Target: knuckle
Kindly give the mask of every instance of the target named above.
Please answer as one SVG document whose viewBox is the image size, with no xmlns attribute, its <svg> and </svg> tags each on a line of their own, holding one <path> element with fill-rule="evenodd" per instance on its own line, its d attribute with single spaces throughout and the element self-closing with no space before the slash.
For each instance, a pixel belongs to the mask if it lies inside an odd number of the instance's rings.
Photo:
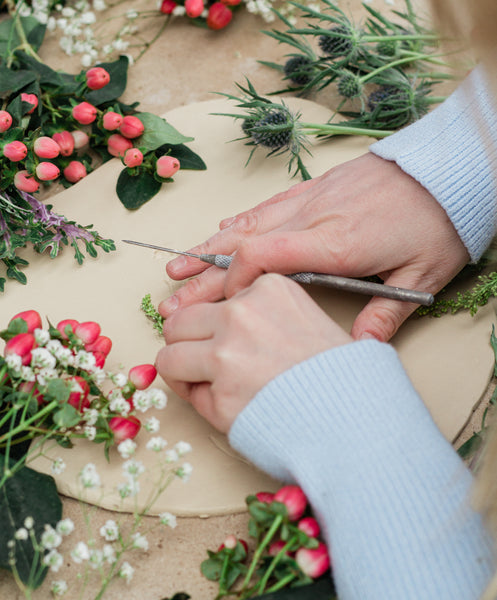
<svg viewBox="0 0 497 600">
<path fill-rule="evenodd" d="M 194 300 L 201 299 L 205 291 L 203 283 L 201 277 L 194 277 L 187 282 L 176 294 L 183 301 L 186 297 L 190 300 Z"/>
<path fill-rule="evenodd" d="M 232 228 L 235 232 L 246 235 L 251 235 L 257 232 L 259 228 L 260 220 L 259 214 L 254 211 L 249 211 L 236 217 L 232 225 Z"/>
</svg>

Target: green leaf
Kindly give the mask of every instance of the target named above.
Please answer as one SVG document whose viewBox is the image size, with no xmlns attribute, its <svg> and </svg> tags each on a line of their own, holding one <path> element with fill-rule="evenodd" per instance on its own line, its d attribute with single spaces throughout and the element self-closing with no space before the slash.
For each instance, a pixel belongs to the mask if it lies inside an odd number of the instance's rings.
<svg viewBox="0 0 497 600">
<path fill-rule="evenodd" d="M 17 52 L 16 55 L 22 65 L 26 66 L 29 70 L 33 72 L 38 79 L 40 86 L 41 84 L 46 92 L 48 86 L 54 88 L 58 94 L 74 94 L 79 86 L 75 76 L 61 71 L 56 71 L 44 63 L 41 63 L 34 58 L 22 52 Z"/>
<path fill-rule="evenodd" d="M 6 67 L 3 62 L 0 66 L 0 97 L 4 98 L 9 96 L 12 94 L 17 92 L 34 81 L 36 80 L 36 74 L 28 70 L 20 70 L 14 71 Z"/>
<path fill-rule="evenodd" d="M 0 56 L 5 57 L 12 54 L 21 45 L 21 41 L 17 31 L 14 19 L 10 18 L 0 22 Z M 43 40 L 46 27 L 39 22 L 36 18 L 30 16 L 28 17 L 22 17 L 18 20 L 23 29 L 29 43 L 34 50 L 38 50 Z"/>
<path fill-rule="evenodd" d="M 24 526 L 26 517 L 32 517 L 34 521 L 34 531 L 36 539 L 40 539 L 45 524 L 50 524 L 53 528 L 62 516 L 62 505 L 53 478 L 47 475 L 39 473 L 25 466 L 7 480 L 0 490 L 0 513 L 2 517 L 2 526 L 0 530 L 0 568 L 13 570 L 9 563 L 9 554 L 8 541 L 13 539 L 16 531 Z M 36 570 L 32 568 L 34 562 L 39 561 L 40 557 L 36 555 L 29 537 L 28 540 L 16 542 L 15 552 L 16 566 L 20 578 L 24 584 L 33 589 L 39 588 L 47 573 L 47 569 L 38 564 Z"/>
<path fill-rule="evenodd" d="M 120 56 L 119 60 L 109 63 L 100 63 L 96 66 L 104 68 L 110 74 L 110 82 L 105 86 L 98 90 L 93 90 L 85 94 L 85 99 L 94 105 L 98 106 L 104 103 L 113 101 L 120 97 L 124 92 L 127 84 L 127 73 L 129 62 L 128 58 L 124 56 Z"/>
<path fill-rule="evenodd" d="M 467 460 L 477 452 L 483 443 L 483 439 L 482 432 L 476 432 L 463 444 L 458 448 L 457 452 L 463 460 Z"/>
<path fill-rule="evenodd" d="M 71 404 L 65 404 L 53 414 L 53 420 L 56 425 L 61 428 L 70 428 L 76 426 L 81 420 L 81 414 Z"/>
<path fill-rule="evenodd" d="M 192 141 L 194 138 L 185 136 L 178 131 L 164 119 L 154 114 L 143 112 L 136 115 L 144 125 L 145 129 L 144 133 L 138 140 L 136 145 L 148 151 L 154 150 L 165 144 L 170 144 L 174 145 L 181 144 Z"/>
<path fill-rule="evenodd" d="M 206 170 L 207 166 L 206 165 L 199 155 L 183 144 L 164 144 L 158 148 L 157 155 L 160 156 L 167 154 L 176 158 L 180 161 L 180 169 L 199 170 Z"/>
<path fill-rule="evenodd" d="M 337 599 L 332 580 L 327 576 L 316 581 L 311 584 L 279 590 L 280 591 L 265 594 L 257 597 L 260 600 L 335 600 Z"/>
<path fill-rule="evenodd" d="M 494 325 L 492 325 L 492 329 L 490 341 L 494 354 L 494 377 L 497 377 L 497 338 L 495 334 L 495 329 Z"/>
<path fill-rule="evenodd" d="M 55 400 L 61 405 L 62 405 L 68 401 L 71 391 L 71 387 L 70 383 L 66 380 L 60 379 L 53 379 L 48 382 L 47 388 L 47 392 L 45 395 L 48 401 Z"/>
<path fill-rule="evenodd" d="M 218 559 L 214 558 L 210 558 L 205 560 L 201 563 L 201 572 L 207 579 L 211 581 L 215 581 L 219 580 L 221 574 L 222 568 L 222 562 Z"/>
<path fill-rule="evenodd" d="M 135 176 L 130 176 L 127 169 L 123 169 L 120 174 L 116 186 L 116 192 L 123 205 L 130 210 L 136 210 L 153 197 L 160 189 L 162 184 L 154 179 L 154 177 L 148 173 L 142 172 Z"/>
</svg>

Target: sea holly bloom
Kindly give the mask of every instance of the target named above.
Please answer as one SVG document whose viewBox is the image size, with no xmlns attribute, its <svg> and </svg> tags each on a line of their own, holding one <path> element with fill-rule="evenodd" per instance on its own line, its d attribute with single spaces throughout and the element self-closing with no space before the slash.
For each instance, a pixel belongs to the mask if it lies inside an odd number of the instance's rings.
<svg viewBox="0 0 497 600">
<path fill-rule="evenodd" d="M 139 390 L 143 390 L 149 387 L 157 376 L 157 371 L 154 365 L 148 364 L 144 364 L 142 365 L 138 365 L 130 369 L 128 376 L 129 381 L 133 384 L 135 388 Z"/>
<path fill-rule="evenodd" d="M 79 161 L 71 161 L 63 170 L 63 174 L 66 179 L 71 183 L 76 183 L 87 175 L 87 171 L 85 165 Z"/>
<path fill-rule="evenodd" d="M 68 339 L 68 332 L 74 333 L 76 328 L 79 324 L 79 321 L 72 319 L 64 319 L 59 322 L 56 326 L 57 329 L 60 333 L 63 339 Z"/>
<path fill-rule="evenodd" d="M 30 114 L 34 112 L 38 105 L 38 98 L 35 94 L 27 93 L 23 93 L 25 92 L 21 93 L 21 100 L 32 105 L 32 109 L 28 110 L 27 114 Z"/>
<path fill-rule="evenodd" d="M 96 120 L 97 113 L 97 108 L 91 104 L 85 101 L 80 103 L 73 107 L 72 111 L 72 115 L 74 119 L 78 122 L 82 124 L 89 124 Z"/>
<path fill-rule="evenodd" d="M 12 124 L 12 117 L 9 112 L 8 112 L 4 110 L 0 110 L 0 133 L 2 133 L 8 130 Z"/>
<path fill-rule="evenodd" d="M 80 150 L 88 145 L 90 140 L 88 134 L 81 130 L 74 130 L 70 132 L 72 137 L 74 141 L 74 147 L 76 150 Z"/>
<path fill-rule="evenodd" d="M 74 151 L 75 147 L 75 141 L 73 136 L 70 132 L 66 131 L 62 131 L 56 133 L 52 135 L 52 138 L 59 147 L 60 153 L 61 155 L 66 157 L 71 155 Z"/>
<path fill-rule="evenodd" d="M 207 17 L 207 24 L 209 28 L 215 30 L 219 30 L 227 26 L 231 22 L 232 18 L 232 12 L 226 5 L 221 2 L 216 2 L 210 6 Z"/>
<path fill-rule="evenodd" d="M 184 6 L 186 11 L 187 16 L 191 18 L 195 18 L 199 17 L 202 13 L 204 9 L 204 4 L 203 0 L 185 0 Z"/>
<path fill-rule="evenodd" d="M 97 339 L 100 334 L 101 328 L 99 324 L 92 321 L 87 322 L 79 323 L 76 327 L 74 331 L 75 335 L 85 344 L 91 344 Z"/>
<path fill-rule="evenodd" d="M 33 146 L 33 150 L 36 155 L 41 158 L 50 159 L 56 158 L 60 152 L 60 148 L 57 142 L 53 139 L 47 136 L 39 136 L 35 141 Z"/>
<path fill-rule="evenodd" d="M 3 150 L 4 156 L 13 162 L 17 162 L 23 160 L 27 155 L 28 150 L 26 145 L 20 141 L 13 141 L 4 145 Z"/>
<path fill-rule="evenodd" d="M 33 334 L 29 333 L 20 333 L 7 341 L 4 351 L 4 356 L 7 356 L 11 354 L 15 354 L 21 357 L 23 365 L 28 365 L 31 361 L 31 352 L 35 344 L 35 339 Z"/>
<path fill-rule="evenodd" d="M 130 168 L 136 167 L 141 165 L 143 161 L 143 154 L 138 148 L 132 148 L 125 151 L 123 161 L 126 166 Z"/>
<path fill-rule="evenodd" d="M 9 323 L 16 319 L 21 319 L 25 321 L 28 327 L 28 333 L 34 333 L 35 329 L 42 329 L 42 320 L 40 315 L 37 311 L 33 310 L 25 310 L 27 311 L 22 311 L 13 316 L 10 320 Z"/>
<path fill-rule="evenodd" d="M 123 115 L 120 114 L 114 111 L 107 111 L 103 116 L 103 128 L 106 130 L 111 131 L 115 130 L 119 128 L 123 122 Z"/>
<path fill-rule="evenodd" d="M 299 521 L 297 526 L 299 530 L 303 531 L 307 536 L 312 537 L 317 537 L 320 532 L 320 528 L 318 523 L 315 518 L 311 517 L 305 517 Z"/>
<path fill-rule="evenodd" d="M 162 3 L 160 8 L 160 12 L 167 15 L 171 14 L 174 10 L 176 8 L 177 4 L 174 0 L 162 0 Z"/>
<path fill-rule="evenodd" d="M 123 121 L 119 128 L 120 133 L 126 138 L 132 139 L 138 137 L 142 134 L 144 130 L 144 126 L 141 120 L 137 117 L 132 115 L 127 116 L 123 117 Z"/>
<path fill-rule="evenodd" d="M 93 67 L 86 72 L 86 83 L 88 87 L 92 90 L 97 90 L 102 88 L 107 85 L 110 81 L 110 76 L 108 72 L 104 68 L 100 67 Z"/>
<path fill-rule="evenodd" d="M 14 177 L 14 186 L 21 191 L 31 194 L 35 192 L 39 189 L 39 184 L 33 176 L 26 170 L 21 170 L 16 173 Z"/>
<path fill-rule="evenodd" d="M 304 493 L 300 487 L 295 485 L 289 485 L 281 488 L 275 493 L 274 500 L 275 501 L 285 504 L 288 514 L 288 518 L 292 521 L 298 520 L 303 514 L 307 505 L 307 499 Z"/>
<path fill-rule="evenodd" d="M 156 171 L 159 176 L 166 179 L 172 177 L 180 168 L 180 161 L 176 158 L 168 155 L 159 157 L 156 164 Z"/>
<path fill-rule="evenodd" d="M 118 133 L 111 135 L 107 141 L 107 149 L 109 153 L 113 156 L 118 157 L 123 157 L 126 151 L 127 150 L 133 147 L 133 145 L 131 141 L 125 137 Z"/>
<path fill-rule="evenodd" d="M 125 417 L 117 416 L 110 419 L 109 426 L 114 435 L 114 442 L 120 445 L 122 441 L 132 440 L 136 437 L 141 427 L 141 423 L 137 417 L 131 416 Z"/>
<path fill-rule="evenodd" d="M 324 543 L 320 542 L 317 548 L 299 548 L 295 555 L 295 559 L 298 565 L 304 574 L 315 579 L 324 574 L 330 567 L 331 562 L 328 551 Z"/>
<path fill-rule="evenodd" d="M 51 181 L 57 178 L 60 174 L 60 170 L 55 164 L 48 162 L 40 162 L 36 167 L 35 171 L 38 178 L 42 181 Z"/>
</svg>

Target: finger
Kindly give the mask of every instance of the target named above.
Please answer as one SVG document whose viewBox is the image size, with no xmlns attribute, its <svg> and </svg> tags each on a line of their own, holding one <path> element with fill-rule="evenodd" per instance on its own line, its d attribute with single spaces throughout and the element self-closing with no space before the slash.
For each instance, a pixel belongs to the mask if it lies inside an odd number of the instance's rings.
<svg viewBox="0 0 497 600">
<path fill-rule="evenodd" d="M 219 307 L 213 304 L 204 303 L 193 305 L 174 312 L 165 322 L 163 330 L 166 344 L 172 344 L 181 341 L 205 340 L 211 338 L 214 333 Z"/>
<path fill-rule="evenodd" d="M 158 311 L 165 320 L 179 308 L 184 308 L 191 305 L 202 302 L 215 302 L 224 298 L 224 283 L 226 275 L 226 271 L 217 267 L 212 267 L 187 282 L 181 287 L 171 296 L 160 303 L 158 307 Z"/>
<path fill-rule="evenodd" d="M 352 338 L 359 339 L 375 338 L 381 341 L 386 341 L 390 340 L 402 324 L 416 309 L 419 305 L 412 303 L 378 297 L 373 297 L 359 314 L 356 318 L 351 331 Z M 413 273 L 401 273 L 396 272 L 386 279 L 384 283 L 391 286 L 412 289 L 418 289 L 420 277 L 413 276 Z"/>
<path fill-rule="evenodd" d="M 201 340 L 199 341 L 190 341 L 178 342 L 168 345 L 161 349 L 157 355 L 156 362 L 156 367 L 161 376 L 167 382 L 178 381 L 188 383 L 196 383 L 208 381 L 212 381 L 213 375 L 212 361 L 210 359 L 212 352 L 212 344 L 210 340 Z"/>
</svg>

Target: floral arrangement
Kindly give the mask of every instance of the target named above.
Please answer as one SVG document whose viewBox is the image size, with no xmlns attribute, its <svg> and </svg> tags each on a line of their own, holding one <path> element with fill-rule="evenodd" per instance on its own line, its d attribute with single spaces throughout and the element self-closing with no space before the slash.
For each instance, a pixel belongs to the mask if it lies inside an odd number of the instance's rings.
<svg viewBox="0 0 497 600">
<path fill-rule="evenodd" d="M 240 600 L 261 596 L 266 593 L 273 593 L 284 588 L 305 586 L 323 577 L 324 597 L 330 598 L 334 588 L 329 574 L 331 563 L 330 556 L 325 544 L 319 540 L 320 529 L 316 520 L 308 514 L 308 501 L 302 489 L 296 485 L 288 485 L 281 488 L 275 493 L 263 492 L 247 497 L 246 502 L 250 517 L 248 532 L 255 541 L 255 548 L 249 561 L 249 546 L 245 540 L 229 535 L 216 551 L 208 551 L 208 558 L 201 565 L 202 574 L 210 580 L 217 581 L 219 588 L 216 600 L 232 596 Z M 317 599 L 321 597 L 313 586 L 310 597 Z"/>
<path fill-rule="evenodd" d="M 44 329 L 38 311 L 28 310 L 15 315 L 0 335 L 5 341 L 4 357 L 0 359 L 0 447 L 4 468 L 0 481 L 2 514 L 10 514 L 0 533 L 0 566 L 12 572 L 19 586 L 27 596 L 42 583 L 48 571 L 58 572 L 64 561 L 57 548 L 73 528 L 66 520 L 61 520 L 61 505 L 53 479 L 28 467 L 35 456 L 44 456 L 49 441 L 71 449 L 75 440 L 82 439 L 101 444 L 106 457 L 114 446 L 123 459 L 123 481 L 115 490 L 121 499 L 137 496 L 140 490 L 139 477 L 145 470 L 143 464 L 133 458 L 137 445 L 135 439 L 142 426 L 151 436 L 145 447 L 160 456 L 158 484 L 147 504 L 147 509 L 135 515 L 135 526 L 125 535 L 118 531 L 117 525 L 108 523 L 101 534 L 106 542 L 115 542 L 100 549 L 79 541 L 70 555 L 75 562 L 88 564 L 102 573 L 102 594 L 116 574 L 130 581 L 133 569 L 120 558 L 130 549 L 146 549 L 146 539 L 138 530 L 141 518 L 175 477 L 187 481 L 192 471 L 190 463 L 176 464 L 191 448 L 187 442 L 179 442 L 171 449 L 165 450 L 166 441 L 157 434 L 161 423 L 154 415 L 142 423 L 140 416 L 152 408 L 163 410 L 168 400 L 162 389 L 150 387 L 158 373 L 153 365 L 145 364 L 132 367 L 127 374 L 105 370 L 105 363 L 112 346 L 111 339 L 101 333 L 100 326 L 95 321 L 81 322 L 68 318 Z M 94 464 L 87 464 L 78 475 L 83 501 L 87 490 L 100 487 L 101 481 Z M 65 469 L 64 461 L 58 457 L 52 463 L 52 472 L 57 475 Z M 162 524 L 175 526 L 175 516 L 165 513 L 159 517 Z M 59 594 L 65 587 L 58 581 L 55 586 Z"/>
</svg>

